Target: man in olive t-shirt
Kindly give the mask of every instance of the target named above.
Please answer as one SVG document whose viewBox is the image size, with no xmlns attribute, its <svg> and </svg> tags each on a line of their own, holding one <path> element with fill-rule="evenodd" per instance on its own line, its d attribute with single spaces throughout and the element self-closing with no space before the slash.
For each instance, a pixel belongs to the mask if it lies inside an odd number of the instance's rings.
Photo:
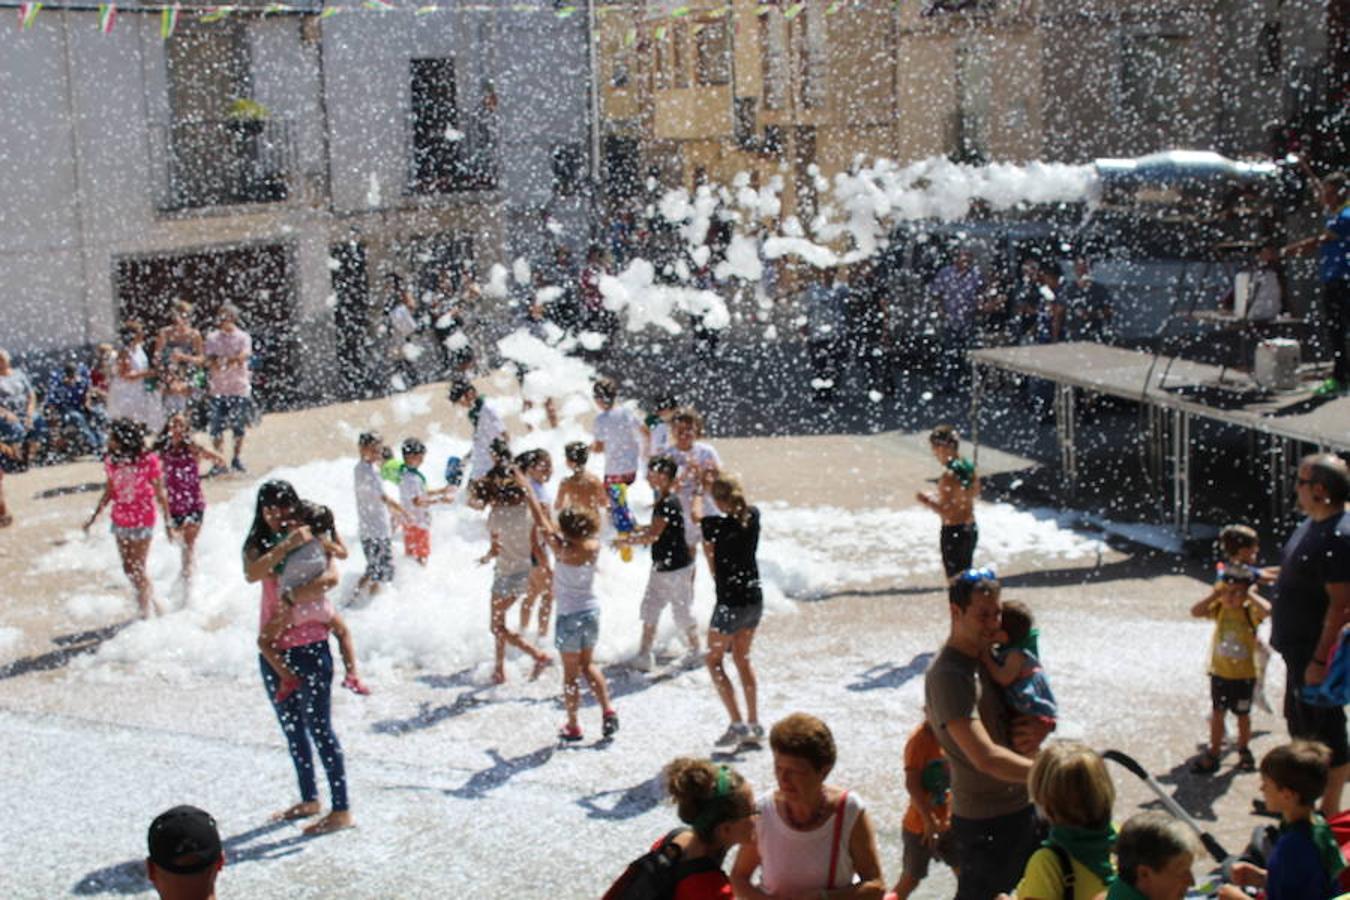
<svg viewBox="0 0 1350 900">
<path fill-rule="evenodd" d="M 1034 808 L 1028 796 L 1027 779 L 1033 760 L 1012 750 L 1014 713 L 980 663 L 980 654 L 992 644 L 1001 624 L 1000 587 L 989 570 L 968 570 L 958 575 L 950 592 L 951 629 L 949 639 L 927 670 L 925 681 L 926 716 L 952 768 L 952 825 L 959 869 L 957 900 L 986 900 L 1015 887 L 1027 860 L 1041 840 Z M 1031 736 L 1031 753 L 1044 735 Z"/>
</svg>

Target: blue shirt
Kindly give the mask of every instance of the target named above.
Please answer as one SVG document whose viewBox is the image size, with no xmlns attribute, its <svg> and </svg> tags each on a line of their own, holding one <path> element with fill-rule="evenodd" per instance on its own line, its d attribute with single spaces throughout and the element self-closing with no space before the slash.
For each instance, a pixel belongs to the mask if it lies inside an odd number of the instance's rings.
<svg viewBox="0 0 1350 900">
<path fill-rule="evenodd" d="M 1311 824 L 1305 821 L 1283 827 L 1270 855 L 1265 893 L 1266 900 L 1327 900 L 1337 895 L 1318 848 L 1313 839 Z"/>
<path fill-rule="evenodd" d="M 1323 283 L 1329 283 L 1340 280 L 1350 280 L 1350 203 L 1346 203 L 1327 220 L 1326 230 L 1337 237 L 1332 240 L 1323 241 L 1320 248 L 1320 275 Z"/>
</svg>

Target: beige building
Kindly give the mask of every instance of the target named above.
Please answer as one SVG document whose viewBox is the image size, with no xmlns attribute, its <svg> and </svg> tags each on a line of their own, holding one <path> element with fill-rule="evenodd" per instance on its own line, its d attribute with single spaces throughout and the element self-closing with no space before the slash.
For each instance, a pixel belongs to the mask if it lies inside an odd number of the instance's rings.
<svg viewBox="0 0 1350 900">
<path fill-rule="evenodd" d="M 940 154 L 971 161 L 1086 160 L 1106 156 L 1135 156 L 1170 148 L 1212 149 L 1233 156 L 1260 155 L 1268 149 L 1272 125 L 1314 118 L 1345 85 L 1343 9 L 1313 0 L 931 0 L 896 4 L 887 0 L 698 0 L 685 6 L 651 0 L 600 5 L 597 15 L 601 129 L 606 143 L 607 173 L 660 171 L 666 183 L 729 182 L 737 172 L 785 176 L 785 211 L 810 212 L 813 163 L 825 177 L 848 168 L 857 157 L 911 160 Z"/>
</svg>

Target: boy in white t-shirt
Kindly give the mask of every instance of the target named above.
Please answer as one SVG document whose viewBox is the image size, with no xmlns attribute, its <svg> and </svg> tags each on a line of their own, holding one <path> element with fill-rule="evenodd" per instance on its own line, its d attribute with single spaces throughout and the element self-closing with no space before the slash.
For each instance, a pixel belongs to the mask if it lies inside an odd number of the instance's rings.
<svg viewBox="0 0 1350 900">
<path fill-rule="evenodd" d="M 605 454 L 604 485 L 621 484 L 631 486 L 636 480 L 644 437 L 644 429 L 636 413 L 628 407 L 618 406 L 618 384 L 611 378 L 601 378 L 594 383 L 593 398 L 600 411 L 595 419 L 592 452 Z"/>
<path fill-rule="evenodd" d="M 678 400 L 672 395 L 660 395 L 653 402 L 653 412 L 646 417 L 644 424 L 647 439 L 646 454 L 648 459 L 665 454 L 670 444 L 669 420 L 679 406 Z"/>
<path fill-rule="evenodd" d="M 701 540 L 701 527 L 694 521 L 692 511 L 694 494 L 703 492 L 719 473 L 722 463 L 716 450 L 708 443 L 697 440 L 703 434 L 703 419 L 693 407 L 685 406 L 676 410 L 670 419 L 671 443 L 664 452 L 680 465 L 676 482 L 678 495 L 684 516 L 685 534 L 692 556 Z M 704 547 L 709 557 L 708 561 L 711 572 L 711 547 Z"/>
<path fill-rule="evenodd" d="M 360 457 L 354 469 L 354 480 L 358 521 L 358 534 L 366 562 L 366 568 L 357 585 L 357 592 L 368 592 L 371 597 L 377 593 L 381 584 L 393 580 L 392 533 L 390 514 L 402 519 L 406 517 L 403 507 L 385 494 L 379 471 L 383 445 L 381 437 L 376 432 L 366 432 L 359 435 L 358 446 Z"/>
</svg>

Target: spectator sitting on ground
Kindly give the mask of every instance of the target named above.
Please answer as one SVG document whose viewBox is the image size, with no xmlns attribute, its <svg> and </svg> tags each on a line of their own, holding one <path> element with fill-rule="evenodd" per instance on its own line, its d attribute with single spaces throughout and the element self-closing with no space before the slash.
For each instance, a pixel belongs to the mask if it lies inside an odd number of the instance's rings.
<svg viewBox="0 0 1350 900">
<path fill-rule="evenodd" d="M 24 463 L 35 456 L 45 436 L 46 422 L 38 413 L 36 393 L 29 377 L 23 370 L 12 366 L 9 352 L 0 348 L 0 443 L 11 446 L 12 456 Z"/>
<path fill-rule="evenodd" d="M 207 812 L 192 806 L 182 805 L 170 809 L 156 817 L 150 825 L 147 836 L 148 850 L 146 873 L 161 900 L 214 900 L 216 880 L 225 862 L 219 834 L 215 820 Z"/>
<path fill-rule="evenodd" d="M 103 449 L 104 438 L 90 405 L 90 388 L 88 374 L 84 367 L 71 363 L 66 363 L 59 376 L 53 378 L 48 388 L 44 406 L 50 420 L 56 423 L 58 427 L 52 438 L 54 444 L 60 435 L 60 442 L 64 444 L 64 430 L 73 430 L 81 442 L 83 452 L 98 453 Z"/>
<path fill-rule="evenodd" d="M 1194 840 L 1186 825 L 1168 815 L 1158 812 L 1145 812 L 1134 815 L 1123 824 L 1116 841 L 1117 878 L 1108 891 L 1105 900 L 1183 900 L 1194 883 L 1192 872 L 1195 850 Z"/>
<path fill-rule="evenodd" d="M 1314 811 L 1326 785 L 1331 754 L 1326 746 L 1316 742 L 1296 740 L 1269 751 L 1260 763 L 1261 789 L 1268 810 L 1281 816 L 1281 827 L 1264 869 L 1250 862 L 1240 861 L 1233 865 L 1230 884 L 1220 889 L 1219 900 L 1242 900 L 1249 895 L 1240 887 L 1263 888 L 1262 896 L 1268 900 L 1309 900 L 1338 896 L 1337 880 L 1346 863 L 1326 821 Z"/>
</svg>

